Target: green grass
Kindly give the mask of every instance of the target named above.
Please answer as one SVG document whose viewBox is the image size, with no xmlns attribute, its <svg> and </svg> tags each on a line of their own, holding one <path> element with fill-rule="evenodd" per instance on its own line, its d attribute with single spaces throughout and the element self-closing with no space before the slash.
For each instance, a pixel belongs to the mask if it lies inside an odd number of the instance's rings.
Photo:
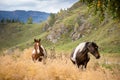
<svg viewBox="0 0 120 80">
<path fill-rule="evenodd" d="M 17 47 L 22 46 L 28 44 L 32 44 L 30 43 L 34 41 L 32 41 L 34 37 L 35 38 L 38 38 L 39 36 L 39 38 L 43 36 L 39 34 L 43 33 L 42 28 L 43 27 L 39 24 L 23 24 L 13 23 L 11 24 L 0 24 L 1 28 L 2 31 L 4 31 L 0 33 L 0 42 L 1 46 L 0 44 L 0 49 L 9 48 L 15 46 L 19 46 Z"/>
<path fill-rule="evenodd" d="M 106 63 L 102 64 L 102 67 L 107 68 L 105 69 L 113 70 L 112 67 L 113 69 L 112 65 L 108 64 L 104 64 Z"/>
<path fill-rule="evenodd" d="M 119 72 L 120 70 L 120 65 L 118 64 L 107 64 L 103 63 L 102 65 L 101 63 L 101 66 L 112 71 L 116 68 Z"/>
</svg>

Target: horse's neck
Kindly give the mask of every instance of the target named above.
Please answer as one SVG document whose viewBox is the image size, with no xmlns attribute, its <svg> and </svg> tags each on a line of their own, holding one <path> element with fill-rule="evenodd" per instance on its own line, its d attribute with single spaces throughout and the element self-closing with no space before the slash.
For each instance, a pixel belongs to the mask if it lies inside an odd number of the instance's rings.
<svg viewBox="0 0 120 80">
<path fill-rule="evenodd" d="M 82 57 L 88 55 L 89 49 L 88 51 L 87 45 L 90 43 L 88 42 L 87 42 L 84 49 L 80 52 L 80 54 Z"/>
<path fill-rule="evenodd" d="M 84 56 L 88 55 L 89 50 L 86 48 L 86 49 L 78 53 L 78 56 L 81 57 L 86 57 Z"/>
<path fill-rule="evenodd" d="M 43 51 L 43 48 L 41 47 L 42 45 L 39 46 L 40 51 L 44 52 Z"/>
<path fill-rule="evenodd" d="M 40 46 L 36 46 L 36 45 L 34 45 L 34 49 L 37 54 L 38 52 L 37 50 L 39 49 L 39 51 L 40 51 Z M 39 48 L 36 48 L 39 47 Z M 40 52 L 39 53 L 40 53 Z"/>
</svg>

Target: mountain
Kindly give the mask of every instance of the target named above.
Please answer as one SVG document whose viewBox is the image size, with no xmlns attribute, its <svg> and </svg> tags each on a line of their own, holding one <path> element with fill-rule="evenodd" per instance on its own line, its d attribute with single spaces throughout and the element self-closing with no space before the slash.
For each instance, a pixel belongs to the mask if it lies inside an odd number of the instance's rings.
<svg viewBox="0 0 120 80">
<path fill-rule="evenodd" d="M 25 23 L 27 22 L 28 18 L 32 17 L 33 23 L 39 23 L 46 20 L 48 18 L 49 14 L 49 13 L 42 12 L 36 11 L 27 11 L 21 10 L 18 10 L 14 11 L 0 11 L 0 20 L 4 19 L 4 20 L 8 19 L 12 20 L 15 19 L 13 20 L 18 20 Z"/>
</svg>

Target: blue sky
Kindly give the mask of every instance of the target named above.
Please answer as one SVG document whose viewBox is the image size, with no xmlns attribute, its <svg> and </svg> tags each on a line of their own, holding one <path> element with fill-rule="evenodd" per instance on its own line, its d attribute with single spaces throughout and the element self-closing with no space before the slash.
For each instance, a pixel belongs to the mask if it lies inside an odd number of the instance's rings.
<svg viewBox="0 0 120 80">
<path fill-rule="evenodd" d="M 27 10 L 40 11 L 47 12 L 52 13 L 50 12 L 55 13 L 56 13 L 61 9 L 66 9 L 70 7 L 75 3 L 80 0 L 1 0 L 0 3 L 0 10 L 5 10 L 6 12 L 6 10 L 10 11 L 17 10 L 24 10 L 29 11 Z"/>
</svg>

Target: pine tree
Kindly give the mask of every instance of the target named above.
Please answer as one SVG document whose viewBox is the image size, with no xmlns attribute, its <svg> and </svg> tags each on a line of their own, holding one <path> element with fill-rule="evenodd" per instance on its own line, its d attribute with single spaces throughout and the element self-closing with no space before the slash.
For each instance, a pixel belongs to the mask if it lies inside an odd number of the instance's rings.
<svg viewBox="0 0 120 80">
<path fill-rule="evenodd" d="M 33 21 L 32 17 L 29 17 L 27 21 L 28 24 L 32 24 L 33 22 Z"/>
<path fill-rule="evenodd" d="M 1 20 L 1 23 L 4 23 L 5 21 L 3 17 Z"/>
<path fill-rule="evenodd" d="M 52 26 L 54 24 L 55 20 L 55 14 L 51 13 L 49 18 L 48 21 L 50 26 Z"/>
</svg>

